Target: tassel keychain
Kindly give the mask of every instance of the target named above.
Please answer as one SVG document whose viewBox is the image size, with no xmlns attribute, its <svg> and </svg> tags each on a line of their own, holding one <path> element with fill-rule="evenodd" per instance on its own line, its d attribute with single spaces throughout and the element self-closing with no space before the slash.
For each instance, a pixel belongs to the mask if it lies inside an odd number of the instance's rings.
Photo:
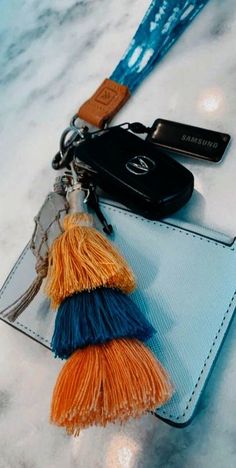
<svg viewBox="0 0 236 468">
<path fill-rule="evenodd" d="M 129 159 L 125 162 L 123 158 L 127 137 L 123 130 L 109 135 L 111 128 L 107 126 L 138 86 L 165 54 L 209 0 L 182 0 L 178 2 L 162 0 L 152 0 L 126 52 L 108 79 L 106 78 L 89 99 L 82 104 L 61 137 L 59 151 L 53 159 L 53 168 L 57 170 L 72 166 L 73 185 L 68 190 L 70 213 L 66 215 L 62 224 L 57 216 L 40 232 L 39 222 L 36 231 L 42 241 L 35 249 L 33 243 L 31 248 L 38 261 L 36 266 L 37 276 L 25 293 L 3 312 L 10 322 L 15 320 L 31 302 L 39 290 L 45 277 L 46 292 L 50 299 L 52 308 L 58 308 L 52 340 L 52 348 L 55 356 L 68 359 L 60 372 L 53 393 L 51 408 L 51 421 L 65 428 L 67 432 L 76 435 L 84 428 L 94 425 L 104 426 L 108 423 L 118 421 L 122 422 L 150 411 L 163 404 L 170 398 L 172 390 L 168 375 L 143 342 L 152 336 L 154 329 L 128 295 L 135 289 L 134 275 L 122 256 L 107 238 L 94 228 L 92 216 L 84 211 L 85 194 L 89 195 L 86 174 L 75 173 L 72 161 L 82 161 L 93 166 L 97 183 L 108 177 L 108 187 L 114 195 L 118 188 L 116 174 L 120 176 L 120 185 L 126 194 L 127 186 L 131 187 L 131 205 L 137 198 L 138 211 L 143 209 L 145 214 L 150 201 L 146 191 L 142 192 L 136 182 L 130 186 L 130 174 L 137 176 L 147 174 L 155 169 L 155 162 L 140 149 L 140 141 L 136 153 L 133 136 L 127 145 Z M 132 125 L 125 123 L 126 129 L 139 134 L 148 129 L 137 122 Z M 111 232 L 94 198 L 91 204 L 95 206 L 95 210 L 107 233 Z M 121 171 L 109 172 L 111 153 L 114 161 L 121 161 Z M 47 235 L 57 223 L 63 234 L 54 236 L 48 243 Z M 119 143 L 120 152 L 112 152 L 117 143 L 109 137 L 113 134 L 124 135 Z M 108 137 L 105 141 L 108 156 L 107 163 L 102 146 L 103 130 Z M 192 193 L 192 177 L 190 187 L 181 201 L 182 205 Z M 67 209 L 64 197 L 60 200 L 67 213 Z M 170 209 L 170 193 L 165 198 Z M 125 181 L 123 169 L 129 172 Z M 93 145 L 86 148 L 86 140 Z M 173 210 L 178 206 L 173 202 Z M 156 215 L 156 201 L 154 209 Z"/>
<path fill-rule="evenodd" d="M 68 433 L 78 435 L 81 429 L 94 425 L 105 426 L 108 422 L 125 421 L 129 418 L 139 416 L 160 406 L 170 398 L 172 389 L 168 376 L 162 367 L 156 360 L 149 349 L 141 343 L 150 337 L 155 331 L 137 307 L 127 295 L 135 289 L 135 280 L 132 272 L 124 259 L 114 246 L 98 231 L 92 225 L 92 216 L 84 211 L 84 203 L 86 188 L 74 174 L 74 183 L 68 193 L 70 212 L 64 219 L 64 233 L 54 241 L 49 251 L 49 266 L 46 289 L 53 308 L 59 307 L 57 314 L 52 342 L 52 347 L 56 356 L 68 358 L 59 375 L 53 393 L 51 408 L 51 421 L 59 426 L 65 427 Z"/>
</svg>

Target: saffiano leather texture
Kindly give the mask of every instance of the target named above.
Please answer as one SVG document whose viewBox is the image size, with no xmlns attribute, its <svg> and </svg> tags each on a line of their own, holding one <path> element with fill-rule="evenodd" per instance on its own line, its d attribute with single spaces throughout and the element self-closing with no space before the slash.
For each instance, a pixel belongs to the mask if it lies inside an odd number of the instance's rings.
<svg viewBox="0 0 236 468">
<path fill-rule="evenodd" d="M 102 203 L 102 210 L 109 221 L 114 227 L 114 242 L 119 247 L 136 274 L 138 286 L 132 297 L 158 332 L 147 343 L 170 374 L 175 390 L 172 399 L 164 406 L 156 410 L 156 414 L 170 423 L 179 426 L 188 424 L 196 413 L 198 402 L 232 319 L 235 307 L 236 295 L 236 242 L 230 243 L 227 237 L 197 226 L 180 222 L 176 226 L 171 219 L 164 221 L 152 221 L 106 203 Z M 54 325 L 55 313 L 50 310 L 48 301 L 42 290 L 13 326 L 17 329 L 49 348 Z M 0 310 L 22 293 L 34 277 L 34 258 L 27 245 L 0 292 Z"/>
</svg>

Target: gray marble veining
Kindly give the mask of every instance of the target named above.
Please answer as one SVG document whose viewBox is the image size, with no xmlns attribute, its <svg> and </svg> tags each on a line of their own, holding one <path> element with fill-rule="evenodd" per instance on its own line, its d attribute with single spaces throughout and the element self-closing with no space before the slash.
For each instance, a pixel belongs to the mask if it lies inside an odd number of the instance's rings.
<svg viewBox="0 0 236 468">
<path fill-rule="evenodd" d="M 51 159 L 58 147 L 59 135 L 79 106 L 96 88 L 105 76 L 109 76 L 123 53 L 148 5 L 150 0 L 81 0 L 41 1 L 31 0 L 2 0 L 0 22 L 0 75 L 1 97 L 0 120 L 1 168 L 0 172 L 1 209 L 0 254 L 2 282 L 31 234 L 34 216 L 53 182 L 54 174 L 50 167 Z M 236 426 L 234 410 L 236 401 L 236 329 L 234 321 L 212 375 L 202 398 L 196 417 L 188 427 L 180 429 L 173 428 L 150 415 L 121 427 L 111 426 L 104 429 L 94 428 L 84 431 L 78 439 L 67 437 L 58 429 L 49 425 L 47 418 L 51 392 L 60 365 L 49 352 L 3 323 L 0 323 L 0 468 L 169 468 L 232 468 L 236 466 Z M 235 204 L 236 200 L 235 169 L 236 58 L 235 53 L 236 2 L 232 0 L 210 0 L 207 6 L 120 113 L 116 122 L 140 120 L 149 125 L 157 116 L 232 133 L 233 140 L 223 163 L 219 165 L 180 159 L 194 173 L 196 191 L 191 201 L 174 217 L 212 227 L 233 237 L 236 232 Z"/>
</svg>

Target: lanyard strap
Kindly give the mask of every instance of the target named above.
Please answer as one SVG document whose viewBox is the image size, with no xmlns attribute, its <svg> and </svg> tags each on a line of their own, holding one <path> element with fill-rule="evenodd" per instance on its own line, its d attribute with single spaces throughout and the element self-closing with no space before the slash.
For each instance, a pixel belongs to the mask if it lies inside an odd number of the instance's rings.
<svg viewBox="0 0 236 468">
<path fill-rule="evenodd" d="M 109 79 L 128 86 L 130 92 L 133 92 L 165 54 L 168 50 L 175 42 L 185 29 L 206 4 L 209 0 L 153 0 L 138 28 L 127 50 Z"/>
<path fill-rule="evenodd" d="M 209 0 L 153 0 L 150 5 L 133 38 L 128 48 L 123 57 L 109 79 L 105 79 L 93 95 L 80 108 L 77 115 L 83 120 L 102 129 L 121 108 L 136 88 L 145 78 L 168 50 L 175 42 L 185 29 L 206 4 Z"/>
</svg>

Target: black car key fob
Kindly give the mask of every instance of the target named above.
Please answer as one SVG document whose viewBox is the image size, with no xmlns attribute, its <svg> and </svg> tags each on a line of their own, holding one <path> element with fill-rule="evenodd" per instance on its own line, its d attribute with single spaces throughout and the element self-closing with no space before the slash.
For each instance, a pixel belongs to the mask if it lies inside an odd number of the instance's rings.
<svg viewBox="0 0 236 468">
<path fill-rule="evenodd" d="M 124 204 L 133 211 L 151 219 L 158 219 L 167 216 L 181 208 L 190 198 L 193 190 L 194 180 L 192 173 L 173 159 L 166 155 L 153 144 L 138 137 L 132 133 L 119 127 L 114 127 L 97 136 L 85 140 L 74 149 L 75 158 L 89 165 L 95 172 L 95 181 L 105 192 L 109 193 L 119 202 Z"/>
</svg>

